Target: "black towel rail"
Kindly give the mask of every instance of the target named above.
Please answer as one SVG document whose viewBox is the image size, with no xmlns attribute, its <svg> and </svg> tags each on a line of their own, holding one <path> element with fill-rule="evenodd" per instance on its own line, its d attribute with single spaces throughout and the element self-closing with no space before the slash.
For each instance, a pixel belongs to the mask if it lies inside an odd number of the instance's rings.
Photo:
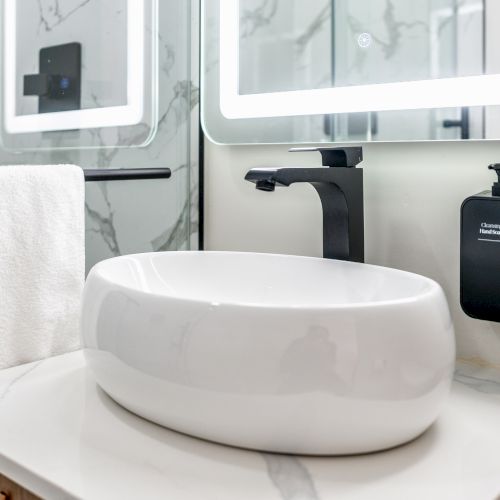
<svg viewBox="0 0 500 500">
<path fill-rule="evenodd" d="M 171 170 L 168 168 L 137 168 L 135 169 L 84 169 L 85 182 L 96 181 L 109 181 L 132 180 L 157 179 L 167 179 L 171 177 Z"/>
</svg>

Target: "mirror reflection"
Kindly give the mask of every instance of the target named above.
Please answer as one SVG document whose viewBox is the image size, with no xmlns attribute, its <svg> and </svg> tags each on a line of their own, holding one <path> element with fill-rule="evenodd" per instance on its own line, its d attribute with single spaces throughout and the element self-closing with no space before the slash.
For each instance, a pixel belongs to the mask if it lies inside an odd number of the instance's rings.
<svg viewBox="0 0 500 500">
<path fill-rule="evenodd" d="M 239 0 L 240 33 L 239 54 L 239 93 L 243 95 L 276 92 L 460 77 L 500 73 L 495 56 L 495 31 L 489 28 L 499 7 L 491 0 L 372 0 L 368 2 L 361 0 Z M 213 125 L 211 133 L 221 132 L 227 139 L 218 142 L 287 142 L 431 140 L 500 138 L 500 114 L 498 106 L 390 111 L 277 118 L 232 120 L 232 130 L 226 129 L 217 109 L 212 105 L 205 107 L 205 124 Z M 205 23 L 206 37 L 212 38 L 204 61 L 217 59 L 215 38 L 218 15 L 213 1 L 207 0 Z M 211 69 L 205 66 L 207 80 L 219 78 L 212 63 Z M 266 137 L 259 136 L 259 129 L 265 131 Z"/>
</svg>

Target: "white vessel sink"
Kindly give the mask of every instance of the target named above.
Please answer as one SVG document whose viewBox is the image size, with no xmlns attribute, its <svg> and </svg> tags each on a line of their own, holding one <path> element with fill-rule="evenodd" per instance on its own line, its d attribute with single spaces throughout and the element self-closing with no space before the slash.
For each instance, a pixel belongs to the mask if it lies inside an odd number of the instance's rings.
<svg viewBox="0 0 500 500">
<path fill-rule="evenodd" d="M 162 425 L 201 438 L 252 449 L 301 454 L 353 454 L 385 449 L 410 441 L 426 430 L 436 419 L 449 391 L 455 359 L 454 333 L 446 300 L 438 283 L 424 277 L 387 268 L 315 258 L 261 254 L 218 252 L 172 252 L 126 256 L 103 261 L 92 269 L 86 284 L 83 311 L 83 337 L 86 359 L 98 383 L 114 400 L 138 415 Z"/>
</svg>

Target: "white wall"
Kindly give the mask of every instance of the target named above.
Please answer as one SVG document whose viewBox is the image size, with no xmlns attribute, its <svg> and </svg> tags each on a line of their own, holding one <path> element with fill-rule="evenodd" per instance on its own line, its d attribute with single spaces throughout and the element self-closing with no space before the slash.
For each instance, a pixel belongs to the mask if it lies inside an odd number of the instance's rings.
<svg viewBox="0 0 500 500">
<path fill-rule="evenodd" d="M 366 262 L 393 267 L 419 273 L 437 280 L 443 287 L 448 298 L 456 329 L 459 357 L 475 362 L 495 364 L 500 369 L 500 325 L 471 319 L 461 311 L 459 303 L 459 227 L 460 205 L 466 197 L 490 187 L 495 177 L 487 169 L 488 164 L 500 161 L 500 145 L 496 142 L 470 143 L 411 143 L 369 144 L 364 146 Z M 287 145 L 269 146 L 219 146 L 207 141 L 205 152 L 205 242 L 207 250 L 247 250 L 320 256 L 322 246 L 320 201 L 312 187 L 298 184 L 269 194 L 256 191 L 253 185 L 243 180 L 245 172 L 253 166 L 294 165 L 314 166 L 321 164 L 319 153 L 289 154 Z"/>
</svg>

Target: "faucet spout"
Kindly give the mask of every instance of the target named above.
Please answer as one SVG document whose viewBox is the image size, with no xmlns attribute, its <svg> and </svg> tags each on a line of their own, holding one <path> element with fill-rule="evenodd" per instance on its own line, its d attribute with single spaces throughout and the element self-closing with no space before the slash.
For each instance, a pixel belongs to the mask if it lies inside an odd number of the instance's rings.
<svg viewBox="0 0 500 500">
<path fill-rule="evenodd" d="M 300 182 L 310 183 L 316 190 L 321 200 L 323 212 L 323 254 L 324 258 L 364 262 L 364 221 L 363 198 L 363 169 L 348 166 L 343 162 L 341 167 L 333 166 L 314 168 L 293 167 L 275 168 L 253 168 L 245 175 L 245 180 L 255 183 L 257 189 L 264 191 L 274 191 L 275 187 L 286 186 Z M 361 148 L 321 148 L 323 159 L 328 155 L 333 158 L 358 158 L 358 163 L 362 158 Z"/>
</svg>

